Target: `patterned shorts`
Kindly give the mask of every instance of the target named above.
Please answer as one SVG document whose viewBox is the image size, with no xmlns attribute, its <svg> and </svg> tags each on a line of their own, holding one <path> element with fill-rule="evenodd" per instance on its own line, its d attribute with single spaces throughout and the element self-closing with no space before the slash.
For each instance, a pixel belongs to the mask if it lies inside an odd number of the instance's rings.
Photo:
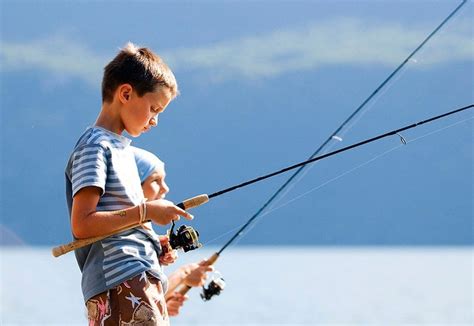
<svg viewBox="0 0 474 326">
<path fill-rule="evenodd" d="M 86 303 L 89 326 L 110 325 L 119 326 L 138 325 L 142 326 L 163 325 L 169 326 L 169 320 L 162 286 L 160 281 L 144 271 L 143 273 L 125 282 L 114 288 L 93 297 Z"/>
</svg>

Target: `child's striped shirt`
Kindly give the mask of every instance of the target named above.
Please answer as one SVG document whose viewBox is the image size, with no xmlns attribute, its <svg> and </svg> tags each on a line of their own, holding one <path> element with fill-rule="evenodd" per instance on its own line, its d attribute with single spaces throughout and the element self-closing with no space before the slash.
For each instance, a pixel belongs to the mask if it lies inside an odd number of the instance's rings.
<svg viewBox="0 0 474 326">
<path fill-rule="evenodd" d="M 102 192 L 96 211 L 104 211 L 119 210 L 138 205 L 143 199 L 143 194 L 133 152 L 130 147 L 131 141 L 127 138 L 98 127 L 89 127 L 78 141 L 66 167 L 66 194 L 70 214 L 73 196 L 82 188 L 92 186 L 100 188 Z M 161 280 L 166 292 L 167 280 L 160 267 L 158 257 L 161 251 L 158 237 L 154 231 L 149 231 L 142 228 L 135 228 L 110 237 L 75 251 L 77 261 L 82 272 L 82 289 L 85 301 L 145 271 Z"/>
</svg>

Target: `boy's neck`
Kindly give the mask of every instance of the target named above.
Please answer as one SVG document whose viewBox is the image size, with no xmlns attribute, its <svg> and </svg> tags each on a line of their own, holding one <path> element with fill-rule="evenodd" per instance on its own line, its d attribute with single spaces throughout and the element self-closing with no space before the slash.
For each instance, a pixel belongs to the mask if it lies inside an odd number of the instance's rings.
<svg viewBox="0 0 474 326">
<path fill-rule="evenodd" d="M 124 130 L 124 126 L 120 114 L 120 108 L 112 103 L 102 103 L 102 108 L 96 121 L 94 125 L 113 132 L 117 134 L 121 135 Z"/>
</svg>

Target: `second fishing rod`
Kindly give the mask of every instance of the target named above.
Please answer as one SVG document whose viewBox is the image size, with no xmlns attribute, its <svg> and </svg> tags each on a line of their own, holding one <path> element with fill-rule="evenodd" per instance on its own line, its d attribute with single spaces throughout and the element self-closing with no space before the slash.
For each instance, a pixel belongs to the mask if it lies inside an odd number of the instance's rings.
<svg viewBox="0 0 474 326">
<path fill-rule="evenodd" d="M 282 169 L 241 183 L 213 193 L 209 195 L 205 194 L 196 197 L 202 197 L 206 202 L 211 199 L 235 190 L 272 177 L 307 165 L 341 153 L 376 141 L 387 137 L 395 135 L 400 138 L 401 142 L 406 145 L 407 143 L 401 132 L 435 121 L 460 112 L 474 108 L 474 104 L 472 104 L 417 122 L 413 123 L 397 129 L 392 130 L 342 148 L 295 164 Z M 206 260 L 209 265 L 213 265 L 225 249 L 239 237 L 242 233 L 253 221 L 258 216 L 254 215 L 241 227 L 234 234 L 222 247 L 219 251 L 215 252 L 211 257 Z M 214 295 L 218 295 L 223 290 L 225 283 L 222 278 L 217 278 L 209 284 L 208 288 L 203 288 L 203 292 L 201 296 L 204 300 L 208 300 Z M 180 284 L 175 289 L 171 289 L 184 295 L 192 288 L 184 284 Z"/>
</svg>

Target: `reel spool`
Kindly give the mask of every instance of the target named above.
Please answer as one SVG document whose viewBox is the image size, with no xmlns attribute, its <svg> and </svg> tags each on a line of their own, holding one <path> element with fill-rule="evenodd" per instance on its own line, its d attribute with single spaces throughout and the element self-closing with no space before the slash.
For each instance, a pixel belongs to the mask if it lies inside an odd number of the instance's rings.
<svg viewBox="0 0 474 326">
<path fill-rule="evenodd" d="M 191 226 L 181 225 L 176 232 L 173 231 L 175 226 L 175 222 L 173 220 L 171 229 L 169 231 L 169 242 L 172 248 L 177 250 L 182 248 L 184 252 L 196 249 L 201 247 L 203 245 L 199 241 L 199 233 L 193 228 Z"/>
</svg>

